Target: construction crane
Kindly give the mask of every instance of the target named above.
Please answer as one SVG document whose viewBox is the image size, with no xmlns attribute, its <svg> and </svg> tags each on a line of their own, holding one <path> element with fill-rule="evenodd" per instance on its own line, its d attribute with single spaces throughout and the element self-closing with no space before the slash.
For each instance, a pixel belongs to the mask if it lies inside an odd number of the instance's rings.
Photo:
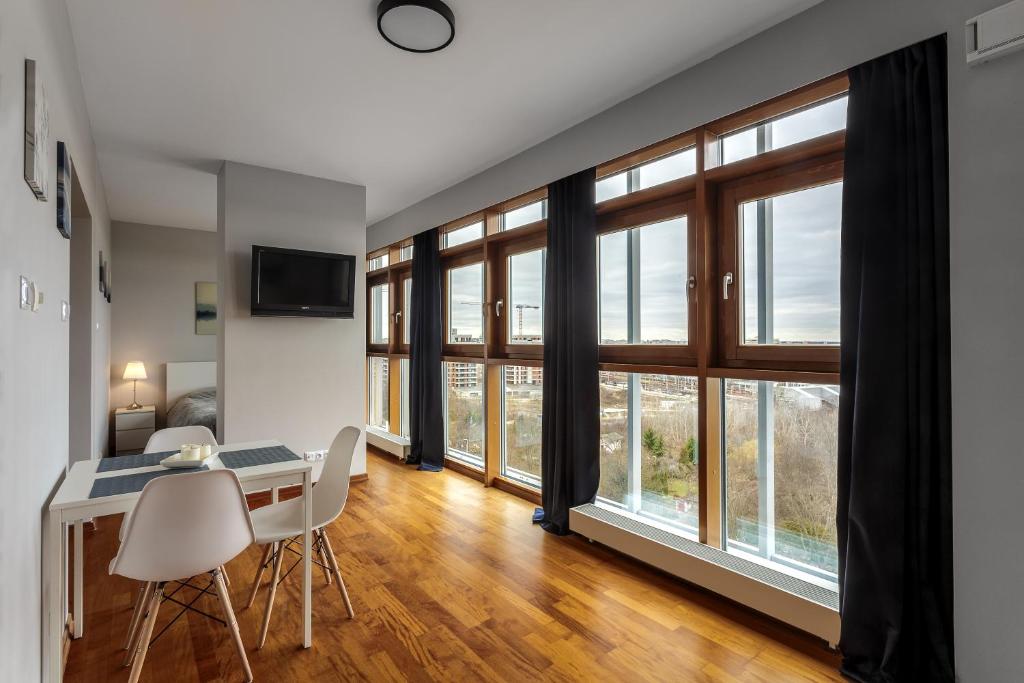
<svg viewBox="0 0 1024 683">
<path fill-rule="evenodd" d="M 513 306 L 517 309 L 518 329 L 518 335 L 520 339 L 523 337 L 523 309 L 532 309 L 539 310 L 541 307 L 537 305 L 521 304 L 516 304 Z"/>
</svg>

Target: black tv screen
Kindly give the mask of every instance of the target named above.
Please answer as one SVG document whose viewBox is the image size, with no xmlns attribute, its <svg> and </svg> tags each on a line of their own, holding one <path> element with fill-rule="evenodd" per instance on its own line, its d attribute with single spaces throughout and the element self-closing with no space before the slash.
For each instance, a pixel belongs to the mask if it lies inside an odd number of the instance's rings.
<svg viewBox="0 0 1024 683">
<path fill-rule="evenodd" d="M 352 318 L 354 311 L 355 273 L 355 257 L 350 255 L 305 251 L 252 245 L 252 258 L 251 314 L 255 316 L 287 316 Z"/>
</svg>

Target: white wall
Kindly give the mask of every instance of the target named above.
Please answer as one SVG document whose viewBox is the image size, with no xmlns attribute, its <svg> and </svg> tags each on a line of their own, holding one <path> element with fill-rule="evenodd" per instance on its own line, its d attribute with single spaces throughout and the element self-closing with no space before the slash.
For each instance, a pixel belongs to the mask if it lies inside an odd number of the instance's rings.
<svg viewBox="0 0 1024 683">
<path fill-rule="evenodd" d="M 533 148 L 370 227 L 367 247 L 379 247 L 769 98 L 880 55 L 943 32 L 949 32 L 949 66 L 951 223 L 955 617 L 958 673 L 964 681 L 1024 680 L 1024 662 L 1018 653 L 1024 638 L 1024 594 L 1020 589 L 1024 559 L 1024 543 L 1018 542 L 1024 511 L 1024 459 L 1021 455 L 1020 421 L 1023 410 L 1024 367 L 1016 350 L 1024 334 L 1024 317 L 1016 297 L 1023 291 L 1024 207 L 1024 52 L 968 70 L 964 56 L 964 21 L 1006 1 L 998 0 L 829 0 L 554 137 Z"/>
<path fill-rule="evenodd" d="M 97 166 L 64 0 L 4 0 L 0 5 L 0 536 L 0 644 L 1 680 L 38 681 L 41 670 L 41 524 L 48 499 L 63 475 L 68 462 L 69 324 L 60 321 L 60 301 L 69 299 L 70 243 L 55 230 L 55 200 L 38 202 L 23 179 L 24 58 L 36 58 L 48 95 L 51 132 L 51 192 L 55 191 L 56 141 L 67 141 L 92 215 L 97 249 L 109 250 L 109 226 L 104 195 Z M 98 289 L 92 303 L 95 322 L 93 362 L 102 370 L 96 374 L 106 379 L 109 353 L 108 306 L 98 303 Z M 45 294 L 42 309 L 34 313 L 18 309 L 16 291 L 20 273 L 36 281 Z M 100 453 L 105 439 L 107 382 L 93 388 L 102 408 L 94 416 L 93 455 Z"/>
<path fill-rule="evenodd" d="M 365 188 L 291 173 L 226 161 L 218 179 L 219 336 L 218 365 L 218 426 L 222 443 L 277 438 L 296 452 L 328 448 L 340 428 L 349 424 L 362 428 L 365 421 L 364 365 L 365 361 L 365 281 L 357 275 L 355 319 L 263 318 L 250 316 L 251 245 L 255 244 L 358 255 L 365 254 Z M 361 436 L 352 474 L 366 473 L 365 442 Z"/>
<path fill-rule="evenodd" d="M 128 405 L 132 398 L 132 382 L 121 379 L 127 361 L 142 360 L 146 366 L 148 379 L 137 383 L 139 403 L 156 405 L 158 426 L 165 420 L 166 363 L 181 361 L 215 361 L 217 356 L 217 339 L 215 335 L 196 335 L 195 330 L 195 282 L 217 282 L 217 236 L 215 232 L 116 222 L 112 223 L 113 255 L 118 266 L 116 286 L 113 299 L 110 381 L 110 410 Z"/>
</svg>

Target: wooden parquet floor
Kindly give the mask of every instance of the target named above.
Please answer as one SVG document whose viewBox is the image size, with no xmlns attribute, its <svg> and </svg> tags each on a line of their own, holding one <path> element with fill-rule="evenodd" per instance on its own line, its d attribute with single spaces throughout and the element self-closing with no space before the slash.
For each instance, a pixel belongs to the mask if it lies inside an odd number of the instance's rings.
<svg viewBox="0 0 1024 683">
<path fill-rule="evenodd" d="M 369 454 L 369 480 L 354 484 L 345 513 L 328 530 L 357 615 L 348 621 L 338 592 L 314 566 L 314 647 L 301 649 L 301 580 L 297 569 L 279 589 L 267 644 L 262 650 L 255 650 L 263 610 L 263 589 L 252 608 L 242 610 L 260 553 L 253 547 L 228 565 L 232 597 L 256 681 L 294 681 L 761 681 L 765 682 L 839 680 L 838 659 L 820 643 L 579 537 L 557 538 L 530 524 L 532 504 L 454 473 L 427 474 L 399 464 L 390 456 Z M 131 581 L 107 575 L 106 567 L 116 548 L 119 517 L 107 517 L 86 538 L 85 636 L 72 644 L 66 670 L 68 681 L 127 681 L 121 646 L 137 587 Z M 241 681 L 242 674 L 227 628 L 191 613 L 181 618 L 152 646 L 143 671 L 142 681 Z M 161 610 L 157 631 L 174 615 L 169 602 Z M 197 605 L 216 613 L 217 602 L 204 596 Z"/>
</svg>

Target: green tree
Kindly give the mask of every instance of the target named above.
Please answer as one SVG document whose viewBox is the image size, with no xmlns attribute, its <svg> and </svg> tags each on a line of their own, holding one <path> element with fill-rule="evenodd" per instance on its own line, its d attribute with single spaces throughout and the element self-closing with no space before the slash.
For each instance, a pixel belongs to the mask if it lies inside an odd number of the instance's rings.
<svg viewBox="0 0 1024 683">
<path fill-rule="evenodd" d="M 654 457 L 656 461 L 660 461 L 665 454 L 665 446 L 663 437 L 652 428 L 646 428 L 642 434 L 642 447 L 647 453 Z"/>
<path fill-rule="evenodd" d="M 697 463 L 698 454 L 696 440 L 692 435 L 683 445 L 680 454 L 680 462 L 685 465 L 696 465 Z"/>
</svg>

